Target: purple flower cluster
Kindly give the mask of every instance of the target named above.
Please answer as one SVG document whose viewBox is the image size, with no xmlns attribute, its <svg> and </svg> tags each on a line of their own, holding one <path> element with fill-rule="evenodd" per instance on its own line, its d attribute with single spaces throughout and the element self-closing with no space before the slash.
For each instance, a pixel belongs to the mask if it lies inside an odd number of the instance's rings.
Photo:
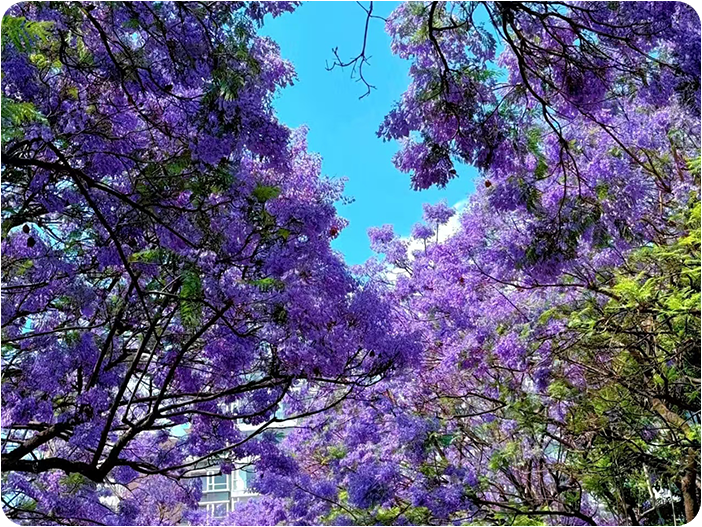
<svg viewBox="0 0 702 527">
<path fill-rule="evenodd" d="M 693 495 L 699 440 L 692 418 L 696 413 L 699 348 L 695 343 L 678 346 L 672 336 L 692 334 L 700 312 L 676 297 L 663 308 L 654 305 L 654 266 L 635 259 L 663 246 L 667 276 L 685 276 L 679 291 L 700 294 L 695 258 L 678 258 L 673 239 L 700 248 L 680 219 L 699 207 L 700 22 L 690 6 L 674 2 L 476 3 L 405 2 L 386 20 L 393 53 L 410 61 L 410 85 L 380 126 L 379 136 L 401 143 L 394 161 L 418 189 L 447 185 L 461 162 L 478 168 L 481 183 L 460 215 L 445 201 L 426 206 L 409 239 L 398 238 L 391 224 L 369 229 L 370 246 L 378 255 L 352 273 L 329 243 L 347 223 L 335 211 L 344 183 L 321 177 L 321 157 L 307 151 L 306 129 L 291 130 L 277 120 L 271 101 L 295 76 L 276 44 L 256 31 L 265 18 L 293 10 L 295 2 L 119 2 L 90 4 L 25 2 L 12 7 L 3 22 L 2 457 L 4 511 L 24 524 L 113 524 L 117 525 L 440 524 L 544 522 L 567 525 L 651 521 L 626 501 L 662 483 Z M 255 490 L 262 494 L 219 520 L 196 509 L 202 492 L 193 469 L 231 471 L 245 457 L 256 466 Z M 617 400 L 640 389 L 629 377 L 637 367 L 657 392 L 625 419 Z M 625 335 L 633 353 L 602 335 L 635 313 L 649 317 Z M 617 457 L 612 489 L 587 479 L 589 468 L 607 469 Z M 282 441 L 271 429 L 283 410 L 300 425 Z M 429 240 L 450 222 L 453 236 L 408 254 L 416 240 Z M 655 346 L 666 348 L 663 360 L 645 361 Z M 654 338 L 644 332 L 657 323 L 667 328 Z M 611 309 L 612 300 L 644 309 Z M 587 325 L 593 312 L 608 323 Z M 620 279 L 635 268 L 634 286 Z M 609 381 L 617 388 L 594 400 Z M 663 453 L 681 463 L 655 462 Z"/>
</svg>

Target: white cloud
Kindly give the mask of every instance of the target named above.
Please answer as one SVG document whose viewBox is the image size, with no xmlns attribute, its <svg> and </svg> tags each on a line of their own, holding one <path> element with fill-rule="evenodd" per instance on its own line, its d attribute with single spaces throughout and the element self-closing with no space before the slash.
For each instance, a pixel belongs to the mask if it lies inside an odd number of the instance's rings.
<svg viewBox="0 0 702 527">
<path fill-rule="evenodd" d="M 439 226 L 438 231 L 438 242 L 441 243 L 457 233 L 460 227 L 460 217 L 462 213 L 466 208 L 470 200 L 466 198 L 455 203 L 452 208 L 457 212 L 449 220 L 446 224 Z M 400 240 L 407 242 L 408 246 L 407 254 L 410 261 L 414 259 L 414 253 L 417 251 L 424 251 L 425 247 L 425 241 L 409 237 L 400 237 Z M 385 276 L 388 280 L 394 283 L 400 275 L 407 274 L 405 270 L 395 267 L 388 270 Z M 427 241 L 427 246 L 437 242 L 437 237 L 435 235 Z"/>
<path fill-rule="evenodd" d="M 449 220 L 447 224 L 439 227 L 439 241 L 441 242 L 449 238 L 459 230 L 460 226 L 460 217 L 462 213 L 468 205 L 470 199 L 466 198 L 459 201 L 451 207 L 457 212 Z"/>
</svg>

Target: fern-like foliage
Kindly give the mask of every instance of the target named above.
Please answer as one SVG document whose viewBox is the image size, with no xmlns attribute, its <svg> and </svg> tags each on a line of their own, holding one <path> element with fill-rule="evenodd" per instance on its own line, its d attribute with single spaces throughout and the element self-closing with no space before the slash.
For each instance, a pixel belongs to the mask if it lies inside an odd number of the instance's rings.
<svg viewBox="0 0 702 527">
<path fill-rule="evenodd" d="M 2 128 L 2 141 L 5 142 L 22 137 L 22 126 L 32 122 L 46 122 L 45 116 L 40 112 L 36 108 L 31 102 L 19 102 L 3 96 L 1 108 Z"/>
<path fill-rule="evenodd" d="M 45 116 L 40 112 L 36 108 L 31 102 L 17 102 L 7 97 L 3 96 L 1 109 L 2 127 L 2 141 L 6 142 L 23 136 L 22 126 L 32 122 L 46 122 Z"/>
<path fill-rule="evenodd" d="M 49 21 L 34 21 L 28 20 L 24 17 L 17 17 L 6 15 L 2 21 L 2 44 L 3 50 L 9 42 L 19 51 L 25 53 L 29 53 L 38 42 L 45 42 L 48 40 L 53 23 Z"/>
<path fill-rule="evenodd" d="M 182 276 L 182 284 L 180 294 L 180 314 L 182 323 L 184 327 L 191 330 L 197 328 L 202 319 L 202 300 L 203 294 L 202 283 L 199 275 L 194 271 L 185 271 Z"/>
<path fill-rule="evenodd" d="M 22 53 L 34 53 L 38 44 L 46 42 L 49 38 L 53 22 L 47 21 L 32 21 L 25 18 L 6 15 L 2 20 L 1 40 L 3 52 L 9 44 Z M 1 109 L 2 127 L 2 142 L 22 137 L 22 126 L 32 122 L 45 121 L 44 117 L 31 102 L 17 101 L 3 96 Z"/>
</svg>

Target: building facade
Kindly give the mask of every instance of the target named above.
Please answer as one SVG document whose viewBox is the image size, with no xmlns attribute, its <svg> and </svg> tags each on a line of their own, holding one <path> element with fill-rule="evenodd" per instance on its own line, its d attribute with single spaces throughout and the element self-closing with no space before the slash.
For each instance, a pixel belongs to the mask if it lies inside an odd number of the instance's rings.
<svg viewBox="0 0 702 527">
<path fill-rule="evenodd" d="M 198 507 L 216 518 L 225 516 L 232 511 L 236 504 L 258 496 L 251 488 L 253 477 L 253 469 L 248 467 L 244 469 L 232 470 L 230 474 L 225 474 L 220 471 L 211 471 L 201 477 L 202 485 L 202 497 Z"/>
<path fill-rule="evenodd" d="M 215 467 L 206 470 L 196 471 L 195 475 L 200 475 L 202 484 L 202 497 L 197 508 L 205 511 L 214 518 L 220 518 L 224 517 L 233 510 L 237 503 L 244 502 L 259 496 L 252 488 L 253 481 L 255 476 L 252 459 L 241 459 L 239 467 L 233 468 L 227 475 Z M 282 438 L 293 428 L 297 425 L 297 418 L 285 421 L 272 423 L 267 429 L 275 432 Z M 240 425 L 240 429 L 246 433 L 253 433 L 257 427 L 250 425 Z"/>
</svg>

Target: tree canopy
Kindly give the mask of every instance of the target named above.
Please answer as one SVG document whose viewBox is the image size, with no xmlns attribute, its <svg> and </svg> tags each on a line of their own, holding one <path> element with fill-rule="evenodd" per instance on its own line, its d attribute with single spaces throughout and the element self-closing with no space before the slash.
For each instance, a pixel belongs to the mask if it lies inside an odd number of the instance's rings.
<svg viewBox="0 0 702 527">
<path fill-rule="evenodd" d="M 444 203 L 427 204 L 410 240 L 397 236 L 389 224 L 368 231 L 375 258 L 351 270 L 329 245 L 346 223 L 335 210 L 343 185 L 321 175 L 321 157 L 308 152 L 304 129 L 292 130 L 276 119 L 272 97 L 295 77 L 273 41 L 257 33 L 265 17 L 294 11 L 295 2 L 22 3 L 9 10 L 2 22 L 2 500 L 6 515 L 26 524 L 327 524 L 666 525 L 692 521 L 700 503 L 700 19 L 690 6 L 670 2 L 404 2 L 384 22 L 395 54 L 410 62 L 410 86 L 379 125 L 378 136 L 400 144 L 394 163 L 417 191 L 449 182 L 463 162 L 479 169 L 480 185 L 460 213 Z M 255 488 L 261 495 L 218 520 L 196 511 L 201 490 L 192 470 L 211 467 L 225 472 L 246 457 L 256 464 Z M 356 59 L 338 65 L 355 67 L 372 96 L 365 46 Z M 295 417 L 299 425 L 281 442 L 271 425 Z"/>
</svg>

